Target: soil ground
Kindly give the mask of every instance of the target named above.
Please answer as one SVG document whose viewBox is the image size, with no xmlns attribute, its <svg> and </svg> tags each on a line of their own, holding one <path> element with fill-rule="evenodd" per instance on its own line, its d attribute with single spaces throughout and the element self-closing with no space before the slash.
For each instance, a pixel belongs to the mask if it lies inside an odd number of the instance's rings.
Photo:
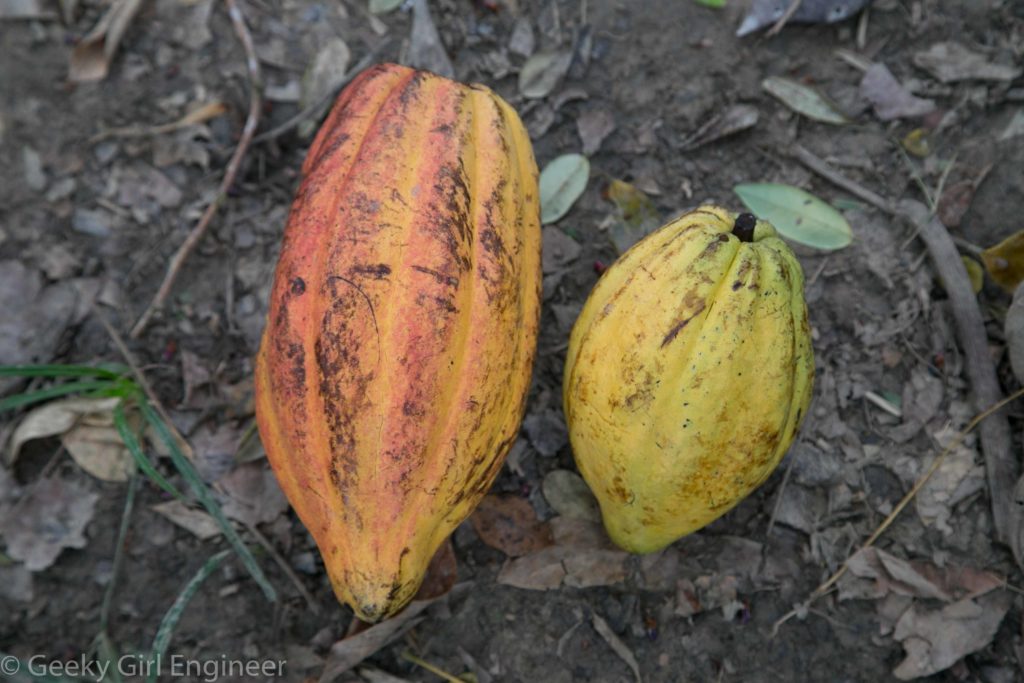
<svg viewBox="0 0 1024 683">
<path fill-rule="evenodd" d="M 603 225 L 615 210 L 601 192 L 611 178 L 628 180 L 650 194 L 662 219 L 708 201 L 740 209 L 733 185 L 746 182 L 788 182 L 830 201 L 851 198 L 810 172 L 791 155 L 798 143 L 885 198 L 923 198 L 911 168 L 933 189 L 954 157 L 946 188 L 982 177 L 952 234 L 984 248 L 1017 231 L 1024 211 L 1024 136 L 998 139 L 1020 107 L 1020 80 L 940 83 L 915 64 L 915 55 L 952 38 L 996 63 L 1020 65 L 1024 48 L 1024 4 L 987 0 L 877 2 L 858 48 L 856 19 L 838 25 L 788 26 L 776 38 L 734 37 L 741 2 L 718 11 L 687 0 L 478 2 L 445 0 L 429 5 L 458 79 L 487 83 L 519 110 L 531 131 L 539 165 L 582 147 L 578 121 L 600 111 L 615 127 L 589 156 L 593 172 L 584 195 L 544 240 L 574 240 L 580 253 L 548 271 L 538 355 L 527 413 L 536 428 L 523 432 L 493 490 L 526 497 L 543 519 L 555 515 L 540 486 L 552 469 L 575 470 L 561 415 L 560 386 L 568 331 L 600 269 L 616 257 Z M 905 656 L 893 625 L 910 597 L 828 595 L 772 633 L 776 621 L 799 604 L 873 531 L 935 455 L 944 430 L 962 428 L 974 411 L 946 297 L 911 228 L 869 207 L 845 204 L 856 240 L 835 253 L 796 247 L 805 272 L 818 371 L 812 410 L 788 459 L 759 490 L 727 515 L 655 559 L 630 559 L 626 579 L 592 587 L 522 590 L 497 581 L 506 555 L 484 543 L 468 521 L 453 536 L 460 588 L 432 607 L 404 638 L 382 648 L 340 680 L 438 680 L 399 655 L 408 649 L 447 672 L 506 682 L 632 681 L 630 667 L 593 625 L 597 614 L 635 658 L 644 681 L 887 681 Z M 46 284 L 81 278 L 101 285 L 100 308 L 125 334 L 154 294 L 168 261 L 213 194 L 244 124 L 248 90 L 244 54 L 221 2 L 147 2 L 125 35 L 107 78 L 95 84 L 68 84 L 70 46 L 96 23 L 106 5 L 81 1 L 71 21 L 0 22 L 0 260 L 44 271 Z M 181 431 L 222 460 L 252 421 L 251 372 L 282 232 L 308 139 L 299 130 L 254 145 L 220 215 L 179 278 L 170 302 L 132 347 Z M 174 632 L 169 652 L 195 659 L 287 660 L 282 680 L 316 679 L 329 646 L 347 633 L 352 611 L 337 605 L 308 534 L 290 511 L 259 527 L 323 609 L 315 615 L 267 553 L 258 557 L 282 598 L 270 605 L 233 557 L 204 583 Z M 0 652 L 70 661 L 90 651 L 127 487 L 85 474 L 51 439 L 30 442 L 10 471 L 23 491 L 43 476 L 57 476 L 99 497 L 83 548 L 64 550 L 53 565 L 31 574 L 32 591 L 0 596 Z M 241 4 L 275 100 L 267 99 L 261 131 L 285 121 L 300 109 L 286 91 L 331 40 L 342 38 L 356 61 L 372 49 L 389 62 L 408 55 L 412 13 L 401 10 L 371 18 L 363 1 L 253 0 Z M 108 631 L 120 653 L 146 652 L 166 611 L 186 582 L 224 540 L 201 540 L 150 509 L 167 497 L 147 482 L 140 490 Z M 986 570 L 1024 586 L 1009 550 L 995 542 L 987 491 L 979 475 L 984 461 L 976 443 L 969 440 L 963 476 L 931 514 L 912 503 L 877 544 L 893 557 L 928 563 L 940 572 L 961 565 Z M 996 633 L 929 681 L 1021 681 L 1021 599 L 1013 597 Z M 862 72 L 836 55 L 841 48 L 886 64 L 898 79 L 936 101 L 940 115 L 882 123 L 858 93 Z M 573 50 L 577 56 L 564 77 L 542 101 L 520 96 L 516 75 L 526 58 L 507 49 L 518 20 L 531 28 L 536 49 Z M 95 315 L 86 310 L 61 319 L 53 348 L 41 347 L 39 361 L 90 363 L 121 359 Z M 760 82 L 772 75 L 794 78 L 827 94 L 854 122 L 840 127 L 809 121 L 764 92 Z M 1018 388 L 1008 368 L 1002 324 L 1010 297 L 989 280 L 978 297 L 1006 393 Z M 228 103 L 228 113 L 180 133 L 94 139 L 104 129 L 162 124 L 214 99 Z M 736 102 L 758 107 L 755 128 L 686 150 L 685 138 Z M 932 129 L 930 157 L 905 161 L 899 140 L 920 126 Z M 207 371 L 214 380 L 188 390 L 182 359 Z M 891 416 L 864 397 L 870 392 L 902 406 L 902 418 Z M 688 580 L 707 603 L 687 616 Z M 941 610 L 943 601 L 917 597 L 917 610 Z M 1013 419 L 1015 452 L 1020 453 L 1019 408 Z"/>
</svg>

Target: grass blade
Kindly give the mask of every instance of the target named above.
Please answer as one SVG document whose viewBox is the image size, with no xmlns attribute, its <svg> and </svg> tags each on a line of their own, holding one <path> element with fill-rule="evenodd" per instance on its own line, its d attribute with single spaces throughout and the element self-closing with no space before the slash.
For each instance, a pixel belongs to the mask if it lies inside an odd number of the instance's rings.
<svg viewBox="0 0 1024 683">
<path fill-rule="evenodd" d="M 243 564 L 262 590 L 268 601 L 275 602 L 277 597 L 275 590 L 259 566 L 255 558 L 236 532 L 194 467 L 181 451 L 167 427 L 146 400 L 140 400 L 140 407 L 145 418 L 152 426 L 169 450 L 175 466 L 188 483 L 197 498 L 219 525 L 225 537 L 238 554 Z"/>
<path fill-rule="evenodd" d="M 154 483 L 180 501 L 185 502 L 184 496 L 168 481 L 155 468 L 142 448 L 140 442 L 130 428 L 124 413 L 123 403 L 118 403 L 114 410 L 114 424 L 122 440 L 134 459 L 140 470 Z"/>
<path fill-rule="evenodd" d="M 70 382 L 39 390 L 14 395 L 0 400 L 0 412 L 11 410 L 49 399 L 58 397 L 73 393 L 85 393 L 117 388 L 118 384 L 114 381 L 107 379 L 98 380 Z"/>
<path fill-rule="evenodd" d="M 186 585 L 167 612 L 162 620 L 155 637 L 150 655 L 149 665 L 150 674 L 146 680 L 152 683 L 156 681 L 156 676 L 159 669 L 155 663 L 159 661 L 166 652 L 175 628 L 186 607 L 201 585 L 216 569 L 229 554 L 230 550 L 224 550 L 210 557 Z"/>
<path fill-rule="evenodd" d="M 55 364 L 51 365 L 18 365 L 12 366 L 0 365 L 0 377 L 97 377 L 114 380 L 126 374 L 126 369 L 121 371 L 103 367 L 80 365 L 70 365 Z"/>
</svg>

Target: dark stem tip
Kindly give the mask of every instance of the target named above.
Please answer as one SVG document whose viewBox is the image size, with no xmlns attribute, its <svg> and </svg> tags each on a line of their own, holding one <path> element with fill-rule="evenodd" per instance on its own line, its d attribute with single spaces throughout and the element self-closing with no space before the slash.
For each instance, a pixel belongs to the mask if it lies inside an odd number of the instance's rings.
<svg viewBox="0 0 1024 683">
<path fill-rule="evenodd" d="M 742 213 L 736 217 L 733 228 L 732 233 L 744 242 L 752 242 L 757 219 L 752 213 Z"/>
</svg>

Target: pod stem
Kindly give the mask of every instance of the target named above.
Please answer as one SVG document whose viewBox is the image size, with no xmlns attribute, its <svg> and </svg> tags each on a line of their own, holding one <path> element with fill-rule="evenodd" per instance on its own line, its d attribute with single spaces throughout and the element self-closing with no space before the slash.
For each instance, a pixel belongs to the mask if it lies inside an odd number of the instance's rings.
<svg viewBox="0 0 1024 683">
<path fill-rule="evenodd" d="M 734 235 L 744 242 L 752 242 L 757 219 L 752 213 L 741 213 L 736 217 L 733 228 L 732 233 Z"/>
</svg>

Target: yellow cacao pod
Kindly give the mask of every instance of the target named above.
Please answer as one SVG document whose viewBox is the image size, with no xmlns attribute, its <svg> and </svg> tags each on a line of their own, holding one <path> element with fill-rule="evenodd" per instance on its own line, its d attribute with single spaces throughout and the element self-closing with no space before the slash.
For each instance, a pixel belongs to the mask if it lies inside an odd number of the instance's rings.
<svg viewBox="0 0 1024 683">
<path fill-rule="evenodd" d="M 613 540 L 624 549 L 639 553 L 653 552 L 723 515 L 766 479 L 788 449 L 807 410 L 813 378 L 813 359 L 800 264 L 769 223 L 706 205 L 671 222 L 636 244 L 606 271 L 590 295 L 572 331 L 564 376 L 564 408 L 577 467 L 598 499 L 606 529 Z"/>
<path fill-rule="evenodd" d="M 318 545 L 336 595 L 366 621 L 377 621 L 399 611 L 415 595 L 433 553 L 487 492 L 517 434 L 529 384 L 537 335 L 541 276 L 537 172 L 527 134 L 514 110 L 490 90 L 395 65 L 381 65 L 361 73 L 342 93 L 309 150 L 286 230 L 272 289 L 267 324 L 256 362 L 256 408 L 259 430 L 271 464 L 288 499 Z"/>
</svg>

